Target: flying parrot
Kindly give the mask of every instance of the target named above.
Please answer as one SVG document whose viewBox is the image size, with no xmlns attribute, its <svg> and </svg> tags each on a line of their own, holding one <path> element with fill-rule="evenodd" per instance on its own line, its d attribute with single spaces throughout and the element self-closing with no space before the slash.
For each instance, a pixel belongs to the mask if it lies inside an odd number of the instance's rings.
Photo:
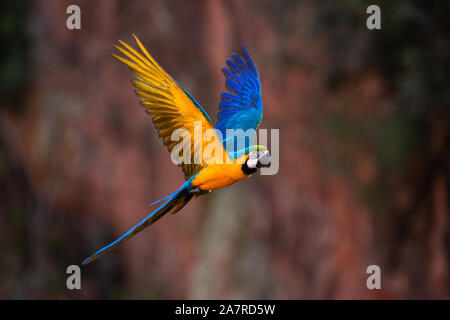
<svg viewBox="0 0 450 320">
<path fill-rule="evenodd" d="M 219 107 L 218 120 L 215 126 L 206 112 L 182 86 L 175 81 L 154 59 L 148 52 L 137 37 L 133 35 L 140 51 L 119 40 L 120 45 L 114 45 L 125 56 L 111 55 L 130 68 L 136 78 L 133 81 L 135 91 L 147 113 L 151 116 L 156 129 L 170 153 L 180 144 L 191 152 L 179 165 L 184 173 L 186 181 L 177 191 L 156 202 L 165 201 L 162 205 L 126 233 L 116 240 L 93 254 L 82 262 L 83 265 L 90 263 L 104 254 L 112 250 L 150 225 L 169 212 L 174 214 L 184 207 L 187 203 L 198 196 L 233 184 L 249 177 L 262 167 L 269 167 L 271 162 L 269 151 L 265 146 L 248 144 L 253 141 L 254 133 L 262 119 L 263 107 L 261 95 L 261 85 L 257 68 L 244 46 L 241 47 L 242 58 L 235 53 L 226 62 L 228 68 L 222 68 L 226 81 L 226 87 L 229 92 L 222 92 Z M 229 129 L 246 131 L 251 129 L 243 148 L 236 148 L 236 135 L 231 135 Z M 198 142 L 188 138 L 194 136 L 199 123 L 203 132 L 212 132 L 210 139 L 206 140 L 203 134 Z M 182 143 L 172 137 L 172 133 L 178 129 L 182 129 Z M 207 148 L 213 146 L 209 156 L 202 157 Z M 200 159 L 200 161 L 190 161 L 193 159 Z"/>
</svg>

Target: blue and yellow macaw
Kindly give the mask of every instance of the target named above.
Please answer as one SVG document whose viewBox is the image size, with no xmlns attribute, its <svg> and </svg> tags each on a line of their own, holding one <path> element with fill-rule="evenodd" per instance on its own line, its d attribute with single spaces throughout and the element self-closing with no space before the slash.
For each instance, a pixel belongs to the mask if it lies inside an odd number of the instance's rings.
<svg viewBox="0 0 450 320">
<path fill-rule="evenodd" d="M 184 172 L 186 181 L 176 192 L 156 202 L 165 201 L 162 205 L 121 237 L 84 260 L 82 264 L 87 264 L 117 247 L 122 243 L 147 227 L 169 212 L 175 214 L 191 200 L 205 193 L 229 186 L 254 174 L 258 168 L 270 166 L 270 156 L 266 147 L 258 145 L 247 145 L 242 149 L 227 149 L 227 143 L 232 137 L 227 129 L 256 130 L 262 118 L 263 109 L 259 76 L 256 66 L 243 45 L 241 49 L 243 59 L 233 52 L 233 60 L 226 60 L 228 68 L 222 69 L 226 79 L 227 92 L 222 93 L 217 122 L 215 127 L 207 114 L 188 92 L 181 87 L 171 76 L 167 74 L 148 52 L 137 37 L 133 35 L 141 52 L 139 52 L 121 40 L 116 47 L 124 56 L 112 55 L 131 69 L 136 78 L 133 83 L 142 105 L 151 116 L 159 135 L 171 153 L 179 141 L 172 141 L 172 132 L 177 129 L 184 129 L 190 136 L 194 136 L 195 123 L 200 123 L 203 132 L 212 129 L 214 137 L 199 144 L 191 139 L 183 139 L 182 144 L 190 143 L 191 159 L 200 157 L 211 144 L 219 142 L 220 149 L 212 149 L 210 156 L 198 161 L 183 161 L 179 164 Z M 253 140 L 254 135 L 250 134 L 249 141 Z"/>
</svg>

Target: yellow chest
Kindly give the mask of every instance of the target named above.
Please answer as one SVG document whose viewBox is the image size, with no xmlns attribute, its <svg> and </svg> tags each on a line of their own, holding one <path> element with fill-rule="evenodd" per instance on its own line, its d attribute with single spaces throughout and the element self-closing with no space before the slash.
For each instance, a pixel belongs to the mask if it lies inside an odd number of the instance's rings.
<svg viewBox="0 0 450 320">
<path fill-rule="evenodd" d="M 242 170 L 242 164 L 232 163 L 234 164 L 213 164 L 209 165 L 197 174 L 197 175 L 192 181 L 192 185 L 200 187 L 203 190 L 214 190 L 226 187 L 231 185 L 238 181 L 242 180 L 246 178 L 250 177 L 250 175 L 245 175 Z"/>
</svg>

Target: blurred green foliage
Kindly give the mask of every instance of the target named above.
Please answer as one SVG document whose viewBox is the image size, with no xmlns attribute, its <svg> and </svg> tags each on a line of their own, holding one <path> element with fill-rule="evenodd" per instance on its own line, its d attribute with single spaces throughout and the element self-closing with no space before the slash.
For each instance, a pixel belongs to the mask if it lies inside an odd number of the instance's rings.
<svg viewBox="0 0 450 320">
<path fill-rule="evenodd" d="M 25 0 L 19 0 L 15 1 L 2 1 L 0 4 L 0 37 L 2 40 L 0 54 L 0 104 L 17 110 L 21 108 L 23 95 L 22 94 L 26 87 L 29 78 L 31 65 L 29 51 L 29 45 L 27 33 L 27 18 L 30 2 Z"/>
<path fill-rule="evenodd" d="M 448 88 L 450 81 L 450 22 L 450 3 L 443 1 L 364 1 L 348 0 L 337 2 L 322 2 L 317 27 L 329 40 L 329 52 L 334 59 L 342 61 L 328 71 L 326 82 L 329 89 L 340 93 L 340 86 L 351 80 L 356 79 L 368 70 L 374 70 L 381 75 L 393 102 L 388 115 L 378 120 L 368 118 L 360 119 L 339 113 L 335 115 L 328 113 L 326 122 L 332 136 L 336 137 L 338 143 L 352 143 L 357 144 L 371 142 L 379 169 L 383 174 L 379 175 L 375 183 L 369 186 L 367 196 L 369 201 L 383 211 L 390 207 L 396 194 L 395 187 L 390 181 L 406 179 L 415 156 L 422 156 L 430 153 L 431 131 L 435 118 L 449 118 L 450 94 Z M 364 28 L 366 19 L 365 8 L 371 4 L 378 4 L 381 9 L 381 31 L 370 31 Z M 359 42 L 367 45 L 358 46 Z"/>
</svg>

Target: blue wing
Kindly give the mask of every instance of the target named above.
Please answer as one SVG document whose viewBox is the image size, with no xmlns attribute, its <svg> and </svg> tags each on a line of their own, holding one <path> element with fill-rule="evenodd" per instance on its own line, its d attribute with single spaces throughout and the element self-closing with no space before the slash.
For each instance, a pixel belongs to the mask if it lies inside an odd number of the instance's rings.
<svg viewBox="0 0 450 320">
<path fill-rule="evenodd" d="M 224 147 L 232 158 L 239 156 L 238 151 L 249 147 L 253 140 L 257 128 L 262 119 L 263 107 L 261 95 L 261 85 L 257 69 L 249 54 L 242 44 L 241 49 L 243 60 L 238 54 L 232 53 L 233 60 L 229 59 L 226 61 L 228 68 L 221 68 L 226 78 L 226 87 L 229 92 L 225 92 L 221 94 L 221 101 L 219 104 L 218 120 L 215 127 L 222 134 Z M 241 139 L 239 143 L 235 135 L 227 135 L 227 129 L 232 129 L 234 130 L 241 129 L 248 132 L 244 139 Z M 255 132 L 246 131 L 251 128 Z"/>
</svg>

